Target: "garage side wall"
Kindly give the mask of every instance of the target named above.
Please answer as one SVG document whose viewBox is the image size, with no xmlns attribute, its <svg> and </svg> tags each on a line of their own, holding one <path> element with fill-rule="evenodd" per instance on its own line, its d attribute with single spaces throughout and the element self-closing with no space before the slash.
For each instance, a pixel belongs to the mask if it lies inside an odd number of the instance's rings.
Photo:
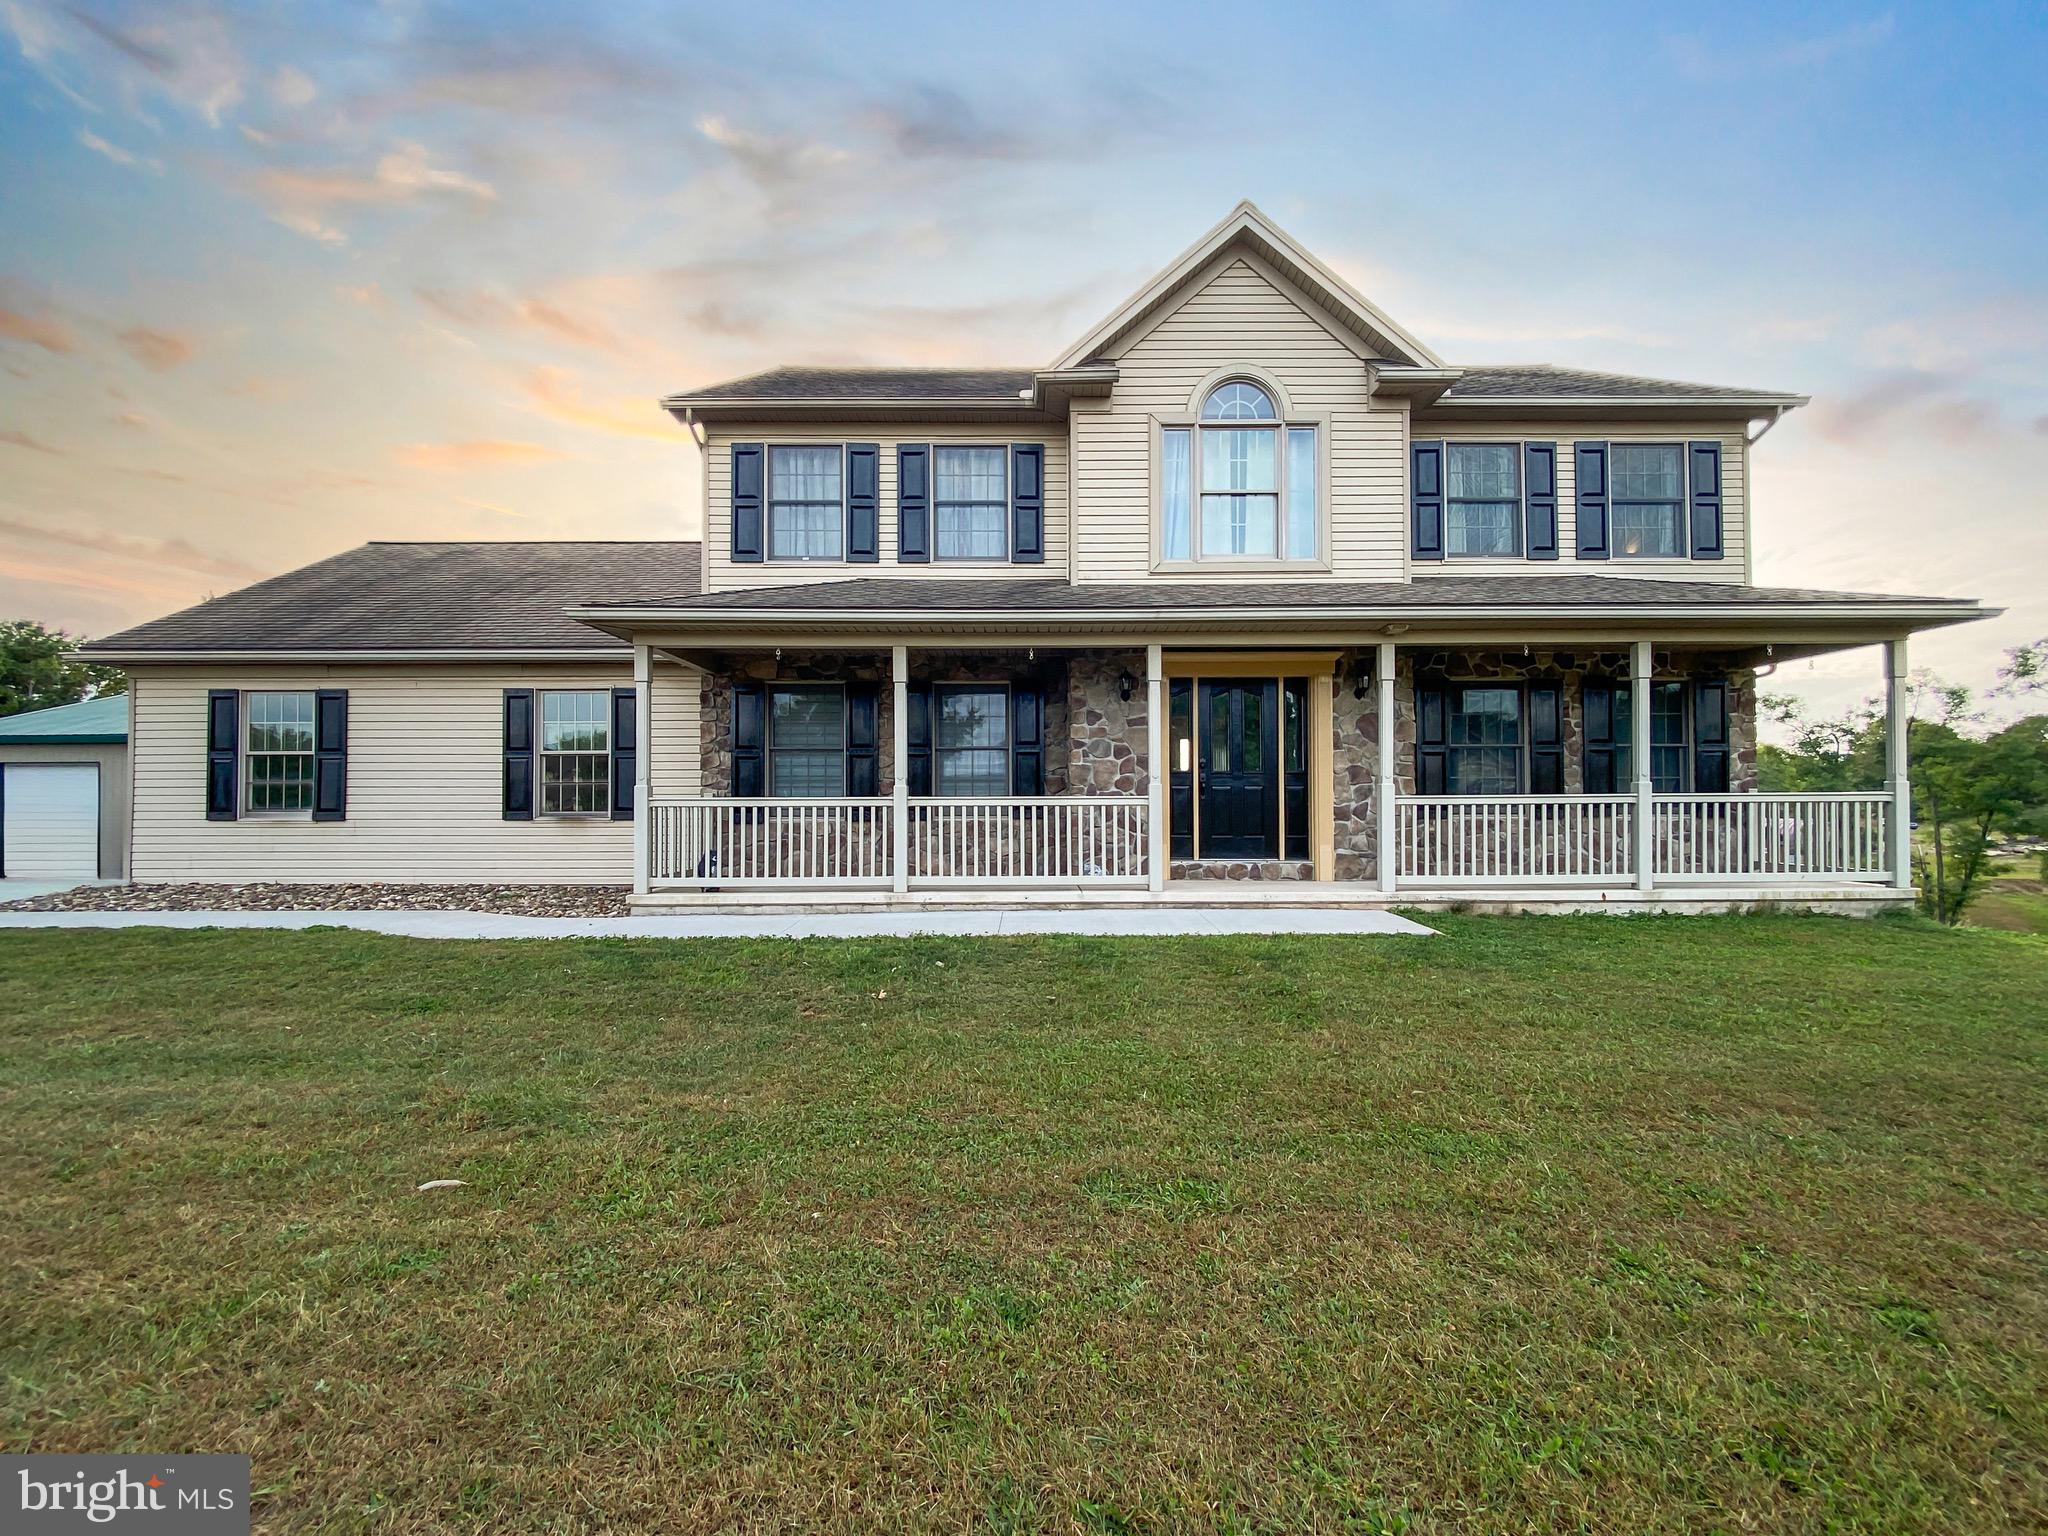
<svg viewBox="0 0 2048 1536">
<path fill-rule="evenodd" d="M 632 878 L 632 822 L 598 818 L 503 819 L 503 691 L 508 688 L 607 688 L 631 685 L 631 668 L 624 662 L 605 665 L 404 665 L 138 669 L 131 738 L 135 759 L 132 877 L 139 882 L 213 881 L 629 884 Z M 243 690 L 344 688 L 349 695 L 346 821 L 315 823 L 305 815 L 245 815 L 234 821 L 208 821 L 205 810 L 207 692 L 227 686 Z M 652 768 L 657 794 L 696 792 L 699 675 L 660 663 L 654 670 Z"/>
<path fill-rule="evenodd" d="M 0 746 L 0 773 L 4 773 L 8 764 L 92 764 L 98 767 L 99 795 L 99 825 L 98 854 L 99 874 L 102 879 L 120 879 L 125 877 L 127 862 L 129 775 L 126 747 L 118 744 L 98 745 L 22 744 Z"/>
</svg>

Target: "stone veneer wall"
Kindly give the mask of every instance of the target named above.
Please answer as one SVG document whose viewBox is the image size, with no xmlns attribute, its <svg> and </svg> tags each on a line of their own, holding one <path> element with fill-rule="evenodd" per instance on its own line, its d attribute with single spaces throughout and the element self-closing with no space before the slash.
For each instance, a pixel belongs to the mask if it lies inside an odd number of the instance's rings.
<svg viewBox="0 0 2048 1536">
<path fill-rule="evenodd" d="M 1066 778 L 1073 794 L 1146 795 L 1149 791 L 1147 692 L 1145 652 L 1133 651 L 1072 654 L 1067 670 L 1066 704 L 1069 729 Z M 1130 701 L 1120 699 L 1120 678 L 1126 674 L 1133 680 Z M 1058 750 L 1048 722 L 1048 764 L 1054 760 Z"/>
</svg>

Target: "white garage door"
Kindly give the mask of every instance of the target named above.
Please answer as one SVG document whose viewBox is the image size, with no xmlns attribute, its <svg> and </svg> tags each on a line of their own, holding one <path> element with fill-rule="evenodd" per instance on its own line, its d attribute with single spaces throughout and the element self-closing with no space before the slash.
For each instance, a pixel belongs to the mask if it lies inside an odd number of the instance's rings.
<svg viewBox="0 0 2048 1536">
<path fill-rule="evenodd" d="M 91 879 L 98 875 L 98 768 L 91 764 L 12 764 L 0 765 L 0 795 L 4 795 L 4 842 L 0 847 L 6 877 L 44 879 L 66 878 Z"/>
</svg>

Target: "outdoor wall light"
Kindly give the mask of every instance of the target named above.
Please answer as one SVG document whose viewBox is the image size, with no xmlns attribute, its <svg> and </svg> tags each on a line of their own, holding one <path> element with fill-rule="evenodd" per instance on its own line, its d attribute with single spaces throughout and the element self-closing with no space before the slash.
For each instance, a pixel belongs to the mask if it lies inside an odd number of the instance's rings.
<svg viewBox="0 0 2048 1536">
<path fill-rule="evenodd" d="M 1353 695 L 1356 700 L 1363 701 L 1367 697 L 1373 681 L 1371 664 L 1362 657 L 1355 663 L 1353 681 Z"/>
<path fill-rule="evenodd" d="M 1119 694 L 1121 701 L 1127 703 L 1131 700 L 1135 685 L 1135 680 L 1129 672 L 1125 671 L 1120 674 L 1118 681 Z"/>
</svg>

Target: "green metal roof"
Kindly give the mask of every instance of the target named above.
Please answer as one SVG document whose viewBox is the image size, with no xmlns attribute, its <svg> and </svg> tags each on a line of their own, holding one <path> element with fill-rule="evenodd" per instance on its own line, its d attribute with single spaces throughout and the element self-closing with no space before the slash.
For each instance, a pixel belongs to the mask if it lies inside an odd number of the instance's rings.
<svg viewBox="0 0 2048 1536">
<path fill-rule="evenodd" d="M 124 743 L 128 740 L 129 700 L 125 693 L 0 718 L 0 746 L 12 744 L 101 744 Z"/>
</svg>

